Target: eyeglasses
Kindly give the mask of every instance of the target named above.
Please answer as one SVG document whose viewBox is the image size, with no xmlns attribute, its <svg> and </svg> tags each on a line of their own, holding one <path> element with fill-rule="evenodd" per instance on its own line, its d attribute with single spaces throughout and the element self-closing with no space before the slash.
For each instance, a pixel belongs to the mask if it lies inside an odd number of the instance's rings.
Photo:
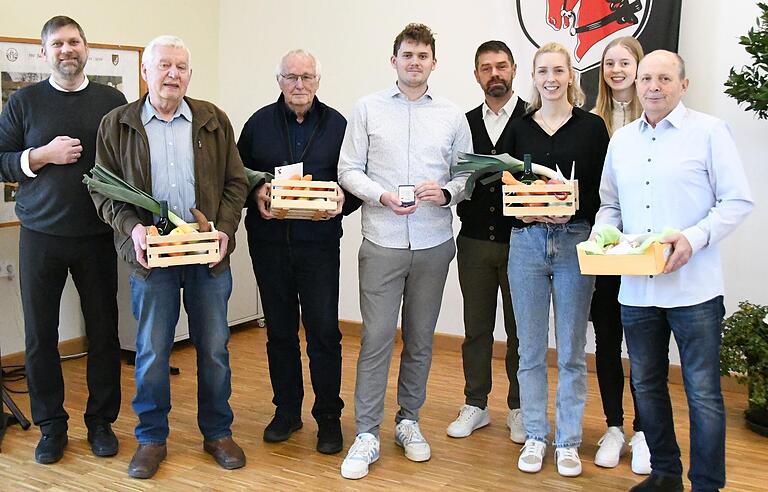
<svg viewBox="0 0 768 492">
<path fill-rule="evenodd" d="M 315 74 L 305 74 L 301 75 L 291 74 L 282 74 L 281 72 L 280 76 L 285 80 L 291 84 L 296 84 L 300 78 L 304 85 L 314 81 L 319 77 Z"/>
</svg>

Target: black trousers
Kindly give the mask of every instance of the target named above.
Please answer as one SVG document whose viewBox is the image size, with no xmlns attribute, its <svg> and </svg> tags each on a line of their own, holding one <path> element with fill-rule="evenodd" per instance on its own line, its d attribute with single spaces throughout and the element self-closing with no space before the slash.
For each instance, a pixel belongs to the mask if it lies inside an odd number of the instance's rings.
<svg viewBox="0 0 768 492">
<path fill-rule="evenodd" d="M 340 250 L 338 242 L 331 243 L 295 242 L 285 243 L 267 242 L 248 231 L 249 247 L 267 324 L 267 356 L 276 412 L 288 416 L 300 416 L 304 393 L 300 345 L 298 333 L 300 318 L 305 330 L 311 380 L 315 398 L 311 414 L 317 419 L 324 416 L 340 417 L 344 403 L 339 395 L 341 382 L 341 335 L 338 318 Z"/>
<path fill-rule="evenodd" d="M 621 276 L 597 276 L 591 306 L 591 317 L 595 333 L 596 343 L 595 357 L 598 382 L 607 426 L 623 426 L 624 417 L 623 410 L 624 374 L 621 349 L 623 333 L 621 318 L 621 309 L 618 299 Z M 634 386 L 630 381 L 630 390 L 634 404 L 635 416 L 633 423 L 634 432 L 643 430 L 639 422 Z"/>
<path fill-rule="evenodd" d="M 68 274 L 71 274 L 79 295 L 88 343 L 87 384 L 89 392 L 84 419 L 89 428 L 102 423 L 111 423 L 116 420 L 120 407 L 120 347 L 118 338 L 117 287 L 117 262 L 112 234 L 81 237 L 64 237 L 48 235 L 22 227 L 20 233 L 20 282 L 25 328 L 26 358 L 25 362 L 33 421 L 44 434 L 66 432 L 68 415 L 64 408 L 64 385 L 58 348 L 59 315 L 62 293 Z"/>
<path fill-rule="evenodd" d="M 462 346 L 462 360 L 465 378 L 465 404 L 485 408 L 487 404 L 487 399 L 492 387 L 492 355 L 494 340 L 493 335 L 496 322 L 497 298 L 499 290 L 501 291 L 504 325 L 507 336 L 507 349 L 505 357 L 505 365 L 509 386 L 507 394 L 507 404 L 510 410 L 520 408 L 519 386 L 517 376 L 519 362 L 518 341 L 507 270 L 509 250 L 509 244 L 470 238 L 460 235 L 456 239 L 457 252 L 458 276 L 463 298 L 465 336 Z"/>
</svg>

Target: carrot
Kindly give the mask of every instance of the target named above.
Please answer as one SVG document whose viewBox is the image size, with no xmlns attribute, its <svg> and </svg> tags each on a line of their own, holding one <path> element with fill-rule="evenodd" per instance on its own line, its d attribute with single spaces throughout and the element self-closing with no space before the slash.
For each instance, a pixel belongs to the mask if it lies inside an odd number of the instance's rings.
<svg viewBox="0 0 768 492">
<path fill-rule="evenodd" d="M 151 225 L 146 228 L 146 232 L 147 236 L 160 236 L 158 228 L 154 225 Z"/>
<path fill-rule="evenodd" d="M 190 211 L 198 224 L 198 230 L 202 233 L 212 231 L 208 220 L 202 212 L 195 208 L 190 208 Z"/>
<path fill-rule="evenodd" d="M 510 172 L 505 170 L 502 174 L 502 183 L 506 185 L 520 185 L 524 183 L 522 183 L 516 179 L 514 177 Z"/>
</svg>

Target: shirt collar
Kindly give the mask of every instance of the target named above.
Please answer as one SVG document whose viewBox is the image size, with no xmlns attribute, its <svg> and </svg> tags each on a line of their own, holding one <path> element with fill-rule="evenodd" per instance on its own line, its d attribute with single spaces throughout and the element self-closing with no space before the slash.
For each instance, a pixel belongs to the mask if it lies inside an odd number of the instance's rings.
<svg viewBox="0 0 768 492">
<path fill-rule="evenodd" d="M 390 97 L 395 97 L 400 95 L 407 100 L 407 96 L 402 92 L 396 82 L 388 91 L 387 94 Z M 419 100 L 423 99 L 424 97 L 428 97 L 430 100 L 433 99 L 433 94 L 432 96 L 431 88 L 428 86 L 425 93 Z"/>
<path fill-rule="evenodd" d="M 286 115 L 288 116 L 287 121 L 297 123 L 296 114 L 288 105 L 283 98 L 283 103 Z M 310 115 L 314 115 L 315 111 L 316 104 L 316 97 L 312 103 L 310 107 L 306 112 L 304 117 L 305 121 Z"/>
<path fill-rule="evenodd" d="M 518 95 L 513 93 L 512 97 L 505 103 L 499 111 L 499 116 L 504 111 L 510 117 L 513 113 L 518 101 Z M 484 118 L 489 112 L 493 113 L 493 112 L 484 100 L 482 107 L 482 113 Z"/>
<path fill-rule="evenodd" d="M 89 84 L 89 80 L 87 76 L 85 76 L 83 83 L 77 88 L 71 91 L 64 88 L 57 84 L 51 75 L 48 79 L 51 86 L 55 89 L 62 92 L 76 92 L 84 90 Z"/>
<path fill-rule="evenodd" d="M 157 113 L 154 107 L 151 105 L 149 96 L 147 96 L 143 105 L 141 118 L 142 124 L 146 126 L 152 118 L 156 118 L 161 121 L 164 121 Z M 180 116 L 184 117 L 187 121 L 192 122 L 192 116 L 191 109 L 184 98 L 181 103 L 175 112 L 171 121 Z"/>
<path fill-rule="evenodd" d="M 676 128 L 680 128 L 683 120 L 687 111 L 687 109 L 681 100 L 676 107 L 667 116 L 657 123 L 657 127 L 661 122 L 666 121 Z M 648 121 L 644 111 L 640 119 L 640 128 L 642 132 L 649 128 L 653 128 Z"/>
</svg>

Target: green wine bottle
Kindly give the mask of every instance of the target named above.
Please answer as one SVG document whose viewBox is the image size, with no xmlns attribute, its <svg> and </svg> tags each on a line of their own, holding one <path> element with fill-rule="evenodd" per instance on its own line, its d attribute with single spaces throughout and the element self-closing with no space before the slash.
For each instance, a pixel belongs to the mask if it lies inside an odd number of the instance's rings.
<svg viewBox="0 0 768 492">
<path fill-rule="evenodd" d="M 522 176 L 519 180 L 523 183 L 529 185 L 534 183 L 539 178 L 532 170 L 531 154 L 524 154 L 523 158 L 524 164 L 524 168 Z"/>
<path fill-rule="evenodd" d="M 159 218 L 156 224 L 157 229 L 161 235 L 165 235 L 169 234 L 174 227 L 170 221 L 168 215 L 168 202 L 163 200 L 158 203 L 160 203 L 160 213 Z"/>
</svg>

